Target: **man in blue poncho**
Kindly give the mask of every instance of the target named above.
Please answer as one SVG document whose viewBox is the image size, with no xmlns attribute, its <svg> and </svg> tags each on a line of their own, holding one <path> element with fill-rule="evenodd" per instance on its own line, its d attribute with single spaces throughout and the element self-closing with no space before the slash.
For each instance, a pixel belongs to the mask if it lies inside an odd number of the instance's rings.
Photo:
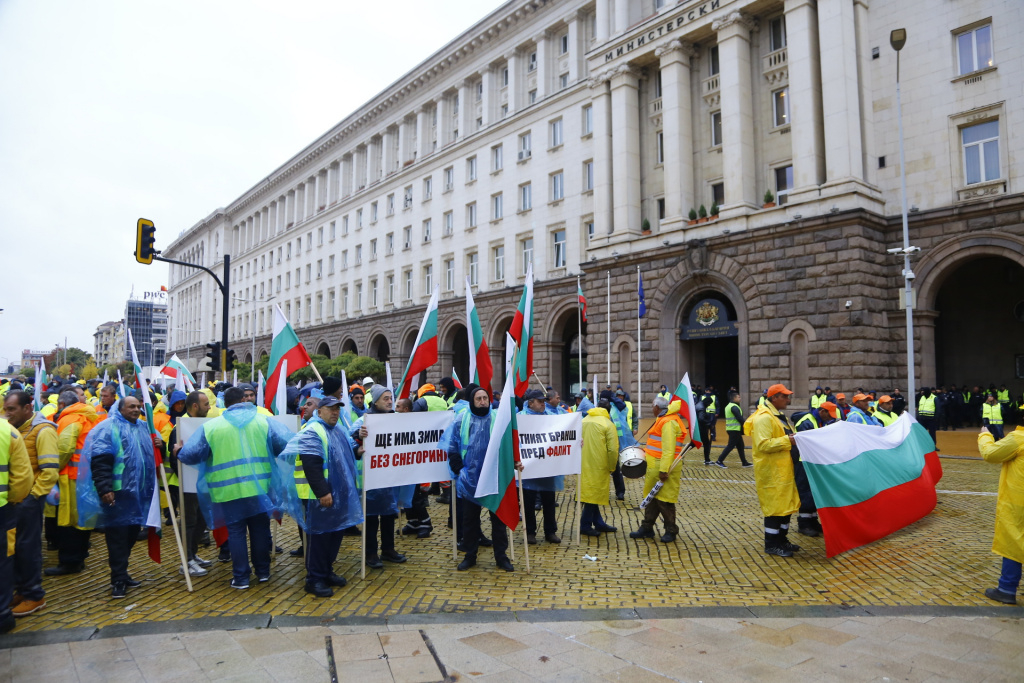
<svg viewBox="0 0 1024 683">
<path fill-rule="evenodd" d="M 306 535 L 306 570 L 305 591 L 321 598 L 332 597 L 332 586 L 344 587 L 347 579 L 334 573 L 333 568 L 346 529 L 360 522 L 361 506 L 357 488 L 355 458 L 343 426 L 338 426 L 342 407 L 341 399 L 327 395 L 320 400 L 319 407 L 300 432 L 291 440 L 279 459 L 289 477 L 289 512 L 296 518 Z"/>
<path fill-rule="evenodd" d="M 92 430 L 85 443 L 77 490 L 79 518 L 84 528 L 103 527 L 108 553 L 113 598 L 124 598 L 128 588 L 140 585 L 128 575 L 129 556 L 139 534 L 139 527 L 147 522 L 156 484 L 154 440 L 160 445 L 159 434 L 152 438 L 148 423 L 142 418 L 142 402 L 133 395 L 121 400 L 119 408 Z"/>
<path fill-rule="evenodd" d="M 232 587 L 240 590 L 249 588 L 250 577 L 249 550 L 258 580 L 262 583 L 270 580 L 271 537 L 269 513 L 279 509 L 283 490 L 279 471 L 274 460 L 284 449 L 293 434 L 280 423 L 257 412 L 256 405 L 245 401 L 242 388 L 232 387 L 224 392 L 225 410 L 222 415 L 207 422 L 192 436 L 179 453 L 181 463 L 199 466 L 198 492 L 204 515 L 211 529 L 226 525 L 233 570 Z"/>
<path fill-rule="evenodd" d="M 563 489 L 563 476 L 558 476 L 530 479 L 524 479 L 522 485 L 524 496 L 525 517 L 528 544 L 537 544 L 536 534 L 537 528 L 536 510 L 540 507 L 543 511 L 545 540 L 549 543 L 558 544 L 562 540 L 557 535 L 556 507 L 555 492 Z M 526 404 L 520 415 L 542 415 L 549 414 L 545 393 L 535 388 L 525 392 L 524 399 Z"/>
</svg>

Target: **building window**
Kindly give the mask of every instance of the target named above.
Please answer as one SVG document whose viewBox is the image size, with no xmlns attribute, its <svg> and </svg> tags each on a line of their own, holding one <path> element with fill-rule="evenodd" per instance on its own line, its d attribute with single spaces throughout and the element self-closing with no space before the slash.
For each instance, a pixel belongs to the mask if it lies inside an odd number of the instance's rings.
<svg viewBox="0 0 1024 683">
<path fill-rule="evenodd" d="M 394 233 L 388 233 L 386 236 L 386 255 L 392 255 L 394 252 Z"/>
<path fill-rule="evenodd" d="M 292 246 L 291 242 L 288 242 L 286 247 L 287 251 L 287 259 L 291 260 L 292 254 Z"/>
<path fill-rule="evenodd" d="M 719 62 L 719 47 L 716 45 L 710 47 L 708 51 L 709 63 L 709 76 L 718 75 L 720 71 Z"/>
<path fill-rule="evenodd" d="M 322 259 L 316 261 L 316 275 L 317 279 L 321 279 L 323 274 L 323 263 Z"/>
<path fill-rule="evenodd" d="M 656 164 L 660 165 L 664 163 L 664 135 L 663 131 L 658 131 L 656 134 Z"/>
<path fill-rule="evenodd" d="M 362 245 L 356 245 L 355 250 L 355 254 L 354 259 L 355 265 L 360 265 L 362 258 Z"/>
<path fill-rule="evenodd" d="M 594 188 L 594 164 L 592 160 L 584 161 L 583 168 L 583 191 L 592 191 Z"/>
<path fill-rule="evenodd" d="M 349 233 L 349 219 L 348 214 L 342 218 L 342 236 L 347 236 Z"/>
<path fill-rule="evenodd" d="M 477 156 L 472 156 L 466 160 L 466 183 L 477 180 Z"/>
<path fill-rule="evenodd" d="M 317 231 L 317 242 L 318 246 L 322 246 L 324 242 L 324 229 L 322 225 Z"/>
<path fill-rule="evenodd" d="M 429 176 L 423 179 L 423 202 L 432 198 L 432 176 Z M 409 194 L 411 199 L 411 190 Z"/>
<path fill-rule="evenodd" d="M 328 275 L 333 274 L 335 269 L 335 256 L 331 254 L 328 258 Z"/>
<path fill-rule="evenodd" d="M 432 265 L 427 264 L 423 269 L 424 278 L 425 292 L 432 293 L 433 289 L 433 283 L 432 276 L 433 278 Z"/>
<path fill-rule="evenodd" d="M 529 54 L 528 61 L 528 66 L 527 71 L 531 73 L 537 69 L 537 52 L 533 52 Z"/>
<path fill-rule="evenodd" d="M 528 93 L 528 103 L 531 104 L 535 103 L 537 99 L 537 89 L 531 89 Z"/>
<path fill-rule="evenodd" d="M 358 311 L 362 309 L 362 297 L 363 287 L 362 283 L 356 283 L 355 306 L 355 310 Z"/>
<path fill-rule="evenodd" d="M 504 246 L 497 246 L 493 248 L 493 280 L 497 282 L 504 281 Z"/>
<path fill-rule="evenodd" d="M 423 221 L 422 228 L 423 243 L 428 243 L 431 241 L 432 233 L 432 223 L 431 219 L 427 219 Z"/>
<path fill-rule="evenodd" d="M 466 205 L 467 212 L 466 219 L 467 228 L 475 228 L 477 225 L 477 205 L 475 201 Z"/>
<path fill-rule="evenodd" d="M 386 304 L 394 304 L 394 290 L 395 280 L 394 275 L 388 275 L 386 279 Z"/>
<path fill-rule="evenodd" d="M 356 212 L 356 223 L 357 229 L 361 229 L 363 226 L 363 209 L 359 208 Z"/>
<path fill-rule="evenodd" d="M 585 136 L 593 133 L 593 109 L 592 105 L 587 105 L 582 108 L 582 135 Z"/>
<path fill-rule="evenodd" d="M 444 186 L 444 192 L 448 192 L 453 190 L 454 186 L 454 168 L 450 166 L 445 168 L 443 172 Z"/>
<path fill-rule="evenodd" d="M 500 110 L 500 114 L 502 119 L 506 118 L 507 117 L 509 112 L 509 108 L 508 104 L 502 104 Z"/>
<path fill-rule="evenodd" d="M 1000 175 L 999 150 L 999 122 L 998 120 L 961 128 L 966 185 L 998 179 Z"/>
<path fill-rule="evenodd" d="M 341 289 L 341 314 L 348 314 L 348 287 Z"/>
<path fill-rule="evenodd" d="M 306 250 L 311 252 L 312 246 L 312 232 L 308 233 L 306 240 L 307 246 Z M 253 267 L 255 270 L 255 259 L 253 263 Z"/>
<path fill-rule="evenodd" d="M 327 312 L 329 317 L 333 317 L 334 315 L 336 304 L 336 293 L 334 289 L 328 290 L 328 307 Z"/>
<path fill-rule="evenodd" d="M 450 236 L 453 234 L 454 224 L 454 219 L 452 211 L 447 211 L 443 216 L 443 236 Z"/>
<path fill-rule="evenodd" d="M 559 36 L 559 50 L 561 55 L 568 54 L 569 50 L 569 39 L 568 32 Z"/>
<path fill-rule="evenodd" d="M 792 165 L 774 169 L 777 202 L 780 206 L 787 203 L 789 191 L 793 188 L 793 169 Z"/>
<path fill-rule="evenodd" d="M 503 146 L 500 144 L 491 148 L 492 171 L 500 171 L 503 167 Z"/>
<path fill-rule="evenodd" d="M 492 220 L 499 220 L 503 218 L 503 195 L 499 193 L 492 196 Z"/>
<path fill-rule="evenodd" d="M 564 141 L 563 138 L 563 120 L 559 118 L 550 123 L 550 137 L 551 147 L 558 147 L 562 145 Z"/>
<path fill-rule="evenodd" d="M 666 205 L 664 197 L 657 199 L 657 214 L 659 221 L 664 220 L 666 211 Z"/>
<path fill-rule="evenodd" d="M 369 304 L 371 308 L 376 308 L 378 305 L 378 283 L 377 279 L 372 279 L 370 282 L 370 291 Z"/>
<path fill-rule="evenodd" d="M 521 241 L 522 271 L 522 275 L 526 274 L 529 267 L 533 262 L 533 238 L 526 238 Z"/>
<path fill-rule="evenodd" d="M 559 89 L 564 89 L 568 87 L 569 83 L 569 73 L 564 73 L 559 76 Z"/>
<path fill-rule="evenodd" d="M 959 70 L 959 74 L 962 75 L 993 66 L 994 62 L 993 57 L 991 30 L 991 25 L 985 25 L 972 30 L 956 35 Z"/>
<path fill-rule="evenodd" d="M 662 73 L 660 69 L 656 73 L 653 80 L 653 99 L 659 99 L 663 96 L 662 85 Z"/>
<path fill-rule="evenodd" d="M 788 87 L 772 92 L 773 104 L 773 123 L 775 127 L 786 125 L 790 123 L 789 101 L 788 94 Z"/>
<path fill-rule="evenodd" d="M 467 255 L 467 272 L 470 286 L 478 286 L 479 254 L 474 252 Z"/>
<path fill-rule="evenodd" d="M 566 247 L 566 230 L 558 230 L 553 233 L 553 241 L 554 253 L 553 267 L 557 269 L 565 268 L 567 260 Z"/>
<path fill-rule="evenodd" d="M 306 268 L 306 282 L 307 284 L 311 282 L 312 276 L 312 265 L 307 263 Z"/>
<path fill-rule="evenodd" d="M 407 300 L 411 300 L 413 297 L 413 279 L 411 270 L 404 271 L 404 279 L 405 283 L 404 290 L 404 298 Z"/>
<path fill-rule="evenodd" d="M 403 230 L 403 249 L 406 250 L 411 249 L 411 226 L 406 226 Z"/>
<path fill-rule="evenodd" d="M 476 101 L 478 102 L 482 101 L 483 97 L 483 82 L 477 82 L 475 90 L 476 90 Z"/>
<path fill-rule="evenodd" d="M 564 173 L 560 171 L 551 175 L 551 201 L 558 201 L 564 198 Z"/>
<path fill-rule="evenodd" d="M 725 202 L 724 189 L 724 183 L 715 183 L 711 185 L 712 195 L 712 205 L 722 206 Z"/>
<path fill-rule="evenodd" d="M 520 202 L 519 211 L 527 211 L 532 209 L 532 187 L 530 183 L 527 183 L 519 187 Z"/>
<path fill-rule="evenodd" d="M 769 21 L 770 50 L 774 52 L 783 48 L 787 45 L 785 17 L 781 16 Z"/>
<path fill-rule="evenodd" d="M 530 131 L 524 133 L 519 136 L 518 150 L 519 149 L 518 159 L 522 160 L 530 158 L 531 155 L 532 139 Z"/>
<path fill-rule="evenodd" d="M 348 265 L 348 250 L 342 250 L 341 255 L 341 269 L 343 270 L 347 269 Z"/>
<path fill-rule="evenodd" d="M 282 284 L 281 280 L 281 276 L 277 276 L 276 278 L 275 289 L 275 293 L 280 293 L 281 291 L 281 284 Z"/>
<path fill-rule="evenodd" d="M 403 193 L 403 209 L 407 209 L 411 208 L 413 200 L 413 190 L 411 185 L 405 187 Z"/>
<path fill-rule="evenodd" d="M 721 111 L 711 113 L 711 141 L 712 147 L 716 147 L 722 145 L 722 122 Z"/>
<path fill-rule="evenodd" d="M 318 294 L 316 298 L 316 316 L 318 320 L 323 318 L 323 294 Z"/>
<path fill-rule="evenodd" d="M 588 242 L 594 238 L 595 232 L 595 224 L 593 220 L 584 222 L 585 231 L 587 238 Z"/>
<path fill-rule="evenodd" d="M 373 224 L 377 222 L 379 217 L 379 212 L 378 201 L 373 201 L 370 206 L 370 223 Z M 393 214 L 393 195 L 388 195 L 387 199 L 388 211 L 388 215 Z"/>
<path fill-rule="evenodd" d="M 372 261 L 376 260 L 378 252 L 377 249 L 377 239 L 372 239 L 370 242 L 370 260 Z"/>
<path fill-rule="evenodd" d="M 444 263 L 445 267 L 445 289 L 448 293 L 454 291 L 455 287 L 455 276 L 454 259 L 446 259 Z"/>
</svg>

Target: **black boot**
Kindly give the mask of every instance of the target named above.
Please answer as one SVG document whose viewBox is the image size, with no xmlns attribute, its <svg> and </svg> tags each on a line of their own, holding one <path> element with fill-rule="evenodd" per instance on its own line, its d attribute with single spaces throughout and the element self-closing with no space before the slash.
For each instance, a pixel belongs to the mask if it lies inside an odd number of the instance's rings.
<svg viewBox="0 0 1024 683">
<path fill-rule="evenodd" d="M 782 557 L 793 557 L 793 552 L 783 547 L 780 543 L 780 538 L 781 534 L 772 534 L 765 531 L 765 553 Z"/>
</svg>

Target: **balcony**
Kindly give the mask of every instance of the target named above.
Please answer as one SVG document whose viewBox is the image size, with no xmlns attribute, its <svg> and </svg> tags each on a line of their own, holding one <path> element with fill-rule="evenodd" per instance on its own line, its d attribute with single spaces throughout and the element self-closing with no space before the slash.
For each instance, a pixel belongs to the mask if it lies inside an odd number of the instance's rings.
<svg viewBox="0 0 1024 683">
<path fill-rule="evenodd" d="M 709 106 L 714 107 L 718 105 L 720 101 L 720 74 L 715 74 L 701 81 L 701 93 L 706 102 Z"/>
<path fill-rule="evenodd" d="M 788 84 L 788 49 L 784 47 L 764 55 L 762 62 L 762 68 L 763 74 L 771 86 L 779 86 Z"/>
</svg>

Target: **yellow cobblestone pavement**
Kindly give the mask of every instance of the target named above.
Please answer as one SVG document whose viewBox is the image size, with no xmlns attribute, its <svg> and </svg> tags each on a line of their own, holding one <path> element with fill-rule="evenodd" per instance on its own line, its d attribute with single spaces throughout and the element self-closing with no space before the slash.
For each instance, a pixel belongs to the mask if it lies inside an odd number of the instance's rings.
<svg viewBox="0 0 1024 683">
<path fill-rule="evenodd" d="M 324 616 L 387 616 L 422 613 L 579 608 L 793 605 L 913 605 L 954 606 L 991 605 L 981 592 L 997 580 L 997 557 L 990 552 L 999 469 L 978 460 L 943 458 L 944 477 L 939 486 L 938 505 L 933 514 L 884 540 L 827 560 L 822 539 L 792 536 L 804 549 L 790 560 L 763 555 L 762 521 L 754 489 L 752 469 L 740 469 L 732 456 L 729 469 L 705 468 L 698 457 L 689 454 L 683 468 L 683 484 L 677 509 L 681 535 L 674 544 L 627 538 L 638 522 L 642 480 L 627 480 L 626 500 L 604 508 L 605 516 L 619 531 L 573 544 L 569 538 L 575 524 L 574 477 L 566 478 L 566 492 L 559 494 L 558 521 L 562 543 L 530 546 L 531 574 L 525 572 L 521 531 L 516 534 L 516 573 L 496 570 L 488 549 L 481 548 L 479 565 L 468 572 L 457 572 L 452 557 L 451 532 L 445 526 L 447 508 L 431 503 L 435 532 L 428 540 L 400 536 L 396 547 L 410 559 L 403 565 L 387 564 L 359 579 L 359 539 L 346 536 L 335 569 L 350 580 L 329 599 L 317 599 L 303 592 L 303 560 L 277 554 L 270 581 L 243 591 L 229 589 L 230 565 L 216 562 L 207 576 L 194 579 L 195 593 L 187 593 L 176 560 L 173 536 L 166 527 L 162 543 L 163 566 L 150 562 L 143 542 L 136 545 L 130 565 L 131 575 L 144 583 L 122 600 L 111 600 L 103 536 L 95 534 L 86 570 L 82 574 L 45 579 L 47 609 L 18 621 L 18 631 L 249 614 Z M 286 551 L 298 546 L 296 526 L 287 519 L 278 529 L 278 542 Z M 46 552 L 45 566 L 55 564 L 55 553 Z"/>
</svg>

